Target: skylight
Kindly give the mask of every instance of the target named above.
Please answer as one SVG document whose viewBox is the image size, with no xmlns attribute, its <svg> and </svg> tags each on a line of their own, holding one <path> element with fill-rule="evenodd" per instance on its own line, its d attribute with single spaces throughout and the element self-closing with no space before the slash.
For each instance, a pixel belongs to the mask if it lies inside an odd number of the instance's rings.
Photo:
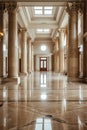
<svg viewBox="0 0 87 130">
<path fill-rule="evenodd" d="M 53 6 L 45 6 L 44 9 L 46 9 L 49 10 L 47 9 L 52 10 L 53 8 Z"/>
<path fill-rule="evenodd" d="M 44 14 L 47 15 L 51 15 L 52 14 L 52 10 L 44 10 Z"/>
<path fill-rule="evenodd" d="M 35 10 L 35 14 L 38 15 L 42 15 L 42 10 Z"/>
<path fill-rule="evenodd" d="M 39 33 L 50 33 L 50 29 L 37 29 L 36 32 Z"/>
<path fill-rule="evenodd" d="M 42 6 L 35 6 L 34 9 L 37 10 L 41 10 L 42 8 Z"/>
<path fill-rule="evenodd" d="M 45 15 L 49 16 L 47 15 L 52 15 L 53 11 L 53 6 L 35 6 L 34 9 L 34 13 L 36 16 L 41 15 L 45 16 Z"/>
</svg>

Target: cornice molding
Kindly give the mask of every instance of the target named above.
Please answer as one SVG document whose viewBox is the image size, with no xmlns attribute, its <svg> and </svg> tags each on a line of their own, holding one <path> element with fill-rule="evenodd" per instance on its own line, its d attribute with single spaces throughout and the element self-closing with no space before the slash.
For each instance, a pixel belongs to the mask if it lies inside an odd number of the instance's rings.
<svg viewBox="0 0 87 130">
<path fill-rule="evenodd" d="M 43 2 L 79 2 L 79 0 L 48 0 L 43 0 Z M 25 2 L 23 1 L 28 2 L 42 2 L 42 0 L 15 0 L 15 2 Z M 14 2 L 14 0 L 4 0 L 6 2 Z M 80 0 L 81 1 L 86 1 L 84 0 Z M 3 1 L 3 0 L 2 0 L 2 1 Z"/>
</svg>

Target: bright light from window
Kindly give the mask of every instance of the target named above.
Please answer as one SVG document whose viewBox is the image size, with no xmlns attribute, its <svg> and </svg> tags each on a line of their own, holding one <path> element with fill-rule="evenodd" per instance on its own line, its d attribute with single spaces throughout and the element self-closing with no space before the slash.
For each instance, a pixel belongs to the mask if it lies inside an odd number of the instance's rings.
<svg viewBox="0 0 87 130">
<path fill-rule="evenodd" d="M 44 10 L 44 14 L 47 15 L 52 15 L 52 10 Z"/>
<path fill-rule="evenodd" d="M 37 118 L 36 121 L 36 123 L 43 123 L 43 119 L 41 118 Z"/>
<path fill-rule="evenodd" d="M 46 51 L 47 47 L 44 45 L 41 46 L 41 51 Z"/>
<path fill-rule="evenodd" d="M 35 14 L 38 15 L 42 15 L 42 10 L 35 10 Z"/>
<path fill-rule="evenodd" d="M 49 29 L 45 29 L 42 31 L 46 32 L 50 32 L 50 30 Z"/>
<path fill-rule="evenodd" d="M 38 124 L 40 123 L 36 124 L 35 130 L 42 130 L 42 124 Z"/>
<path fill-rule="evenodd" d="M 38 34 L 39 33 L 43 32 L 43 29 L 37 29 Z"/>
<path fill-rule="evenodd" d="M 52 15 L 53 9 L 53 7 L 51 6 L 44 6 L 46 7 L 42 6 L 36 6 L 35 5 L 34 10 L 35 15 L 39 16 L 37 15 L 44 15 L 42 16 L 48 15 Z"/>
<path fill-rule="evenodd" d="M 37 29 L 36 32 L 39 33 L 50 33 L 50 29 Z"/>
<path fill-rule="evenodd" d="M 51 10 L 54 8 L 51 6 L 45 6 L 44 9 Z"/>
<path fill-rule="evenodd" d="M 42 100 L 46 100 L 47 96 L 46 94 L 42 94 L 41 97 Z"/>
<path fill-rule="evenodd" d="M 35 6 L 34 9 L 37 10 L 42 10 L 42 6 Z"/>
</svg>

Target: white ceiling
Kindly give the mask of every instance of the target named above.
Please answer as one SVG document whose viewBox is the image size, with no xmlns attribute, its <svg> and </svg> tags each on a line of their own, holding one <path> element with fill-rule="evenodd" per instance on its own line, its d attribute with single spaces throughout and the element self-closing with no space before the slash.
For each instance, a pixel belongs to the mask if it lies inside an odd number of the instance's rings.
<svg viewBox="0 0 87 130">
<path fill-rule="evenodd" d="M 18 18 L 18 23 L 21 28 L 26 28 L 28 32 L 29 37 L 31 37 L 34 42 L 35 37 L 36 38 L 52 38 L 52 40 L 55 34 L 57 29 L 61 27 L 60 26 L 64 28 L 68 23 L 68 22 L 65 9 L 66 9 L 66 6 L 53 6 L 53 14 L 50 16 L 35 16 L 34 11 L 34 6 L 21 6 L 19 7 Z M 50 33 L 36 33 L 37 28 L 38 29 L 50 29 Z M 61 21 L 62 19 L 62 23 Z"/>
</svg>

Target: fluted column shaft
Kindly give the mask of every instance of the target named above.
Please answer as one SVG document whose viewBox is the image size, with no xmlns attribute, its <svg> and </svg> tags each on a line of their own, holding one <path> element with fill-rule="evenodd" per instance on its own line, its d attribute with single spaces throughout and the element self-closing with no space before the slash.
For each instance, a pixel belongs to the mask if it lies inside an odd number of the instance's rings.
<svg viewBox="0 0 87 130">
<path fill-rule="evenodd" d="M 31 38 L 28 38 L 28 72 L 29 74 L 32 70 L 31 69 L 31 65 L 32 63 L 31 64 L 32 60 L 32 56 L 31 52 L 32 48 L 31 43 Z"/>
<path fill-rule="evenodd" d="M 16 4 L 11 5 L 9 6 L 8 15 L 8 20 L 9 24 L 8 29 L 9 30 L 8 35 L 8 77 L 18 77 L 18 45 L 17 30 L 17 10 L 16 6 L 17 8 Z"/>
<path fill-rule="evenodd" d="M 69 36 L 68 51 L 68 79 L 72 79 L 73 80 L 77 78 L 78 78 L 79 74 L 79 60 L 78 45 L 78 11 L 77 4 L 73 3 L 72 8 L 71 6 L 70 10 L 69 14 L 70 12 L 69 17 Z"/>
<path fill-rule="evenodd" d="M 27 34 L 26 30 L 22 30 L 22 37 L 21 50 L 21 72 L 25 74 L 27 74 Z"/>
<path fill-rule="evenodd" d="M 60 30 L 59 33 L 59 71 L 60 73 L 64 73 L 64 44 L 62 38 L 63 40 L 63 30 Z"/>
<path fill-rule="evenodd" d="M 87 78 L 87 35 L 86 36 L 85 34 L 87 34 L 87 5 L 87 1 L 85 1 L 84 8 L 83 14 L 84 12 L 83 17 L 83 30 L 85 36 L 84 35 L 83 43 L 83 76 Z"/>
</svg>

